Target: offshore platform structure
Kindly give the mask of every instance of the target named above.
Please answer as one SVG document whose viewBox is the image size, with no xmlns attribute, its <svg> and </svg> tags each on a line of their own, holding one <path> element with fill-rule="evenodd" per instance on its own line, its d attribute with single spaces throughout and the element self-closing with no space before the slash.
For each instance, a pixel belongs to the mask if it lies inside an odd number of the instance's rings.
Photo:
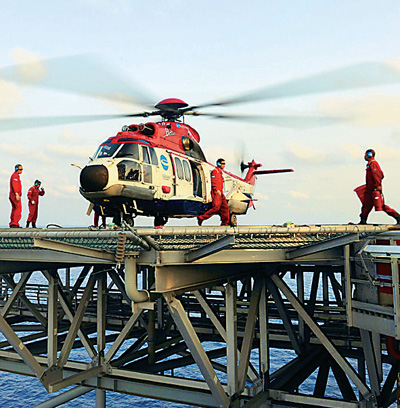
<svg viewBox="0 0 400 408">
<path fill-rule="evenodd" d="M 397 342 L 400 338 L 400 293 L 399 278 L 400 232 L 390 226 L 350 225 L 313 226 L 195 227 L 133 228 L 126 225 L 121 229 L 91 230 L 86 229 L 0 230 L 0 330 L 5 337 L 0 343 L 0 370 L 36 377 L 49 393 L 59 392 L 34 407 L 55 407 L 95 389 L 97 408 L 106 407 L 106 390 L 201 407 L 295 407 L 370 408 L 387 407 L 396 402 L 400 359 Z"/>
</svg>

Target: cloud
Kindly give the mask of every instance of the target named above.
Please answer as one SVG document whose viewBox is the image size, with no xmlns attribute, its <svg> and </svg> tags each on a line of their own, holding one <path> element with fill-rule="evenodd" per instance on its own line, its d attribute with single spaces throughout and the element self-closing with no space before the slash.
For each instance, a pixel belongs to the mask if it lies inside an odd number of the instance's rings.
<svg viewBox="0 0 400 408">
<path fill-rule="evenodd" d="M 39 83 L 47 76 L 47 72 L 44 63 L 43 59 L 36 53 L 20 48 L 14 48 L 11 53 L 11 56 L 15 64 L 17 64 L 17 77 L 20 81 L 31 84 Z"/>
<path fill-rule="evenodd" d="M 15 157 L 15 161 L 22 162 L 26 162 L 34 161 L 35 163 L 48 164 L 52 164 L 56 162 L 56 158 L 51 155 L 44 152 L 40 149 L 29 145 L 20 145 L 19 143 L 17 148 L 15 144 L 0 144 L 0 151 L 4 154 L 10 157 Z"/>
<path fill-rule="evenodd" d="M 318 109 L 326 115 L 338 116 L 347 118 L 350 123 L 355 125 L 368 127 L 389 126 L 393 126 L 400 127 L 399 110 L 400 112 L 400 95 L 394 95 L 373 93 L 363 97 L 356 98 L 324 99 L 318 103 Z"/>
<path fill-rule="evenodd" d="M 326 155 L 325 151 L 315 149 L 305 145 L 299 144 L 301 143 L 291 141 L 287 141 L 285 144 L 287 148 L 289 156 L 293 159 L 300 161 L 304 161 L 316 163 L 320 163 L 326 160 L 327 155 Z"/>
<path fill-rule="evenodd" d="M 93 154 L 94 150 L 93 146 L 63 145 L 56 144 L 58 145 L 46 145 L 45 150 L 49 152 L 52 157 L 67 157 L 83 159 L 87 160 L 90 155 Z"/>
<path fill-rule="evenodd" d="M 310 197 L 309 195 L 298 191 L 292 191 L 294 190 L 288 192 L 288 193 L 291 197 L 296 198 L 305 199 L 309 199 Z"/>
<path fill-rule="evenodd" d="M 18 105 L 22 102 L 23 98 L 21 93 L 18 89 L 17 86 L 9 82 L 4 81 L 0 79 L 0 117 L 8 115 L 15 110 Z"/>
</svg>

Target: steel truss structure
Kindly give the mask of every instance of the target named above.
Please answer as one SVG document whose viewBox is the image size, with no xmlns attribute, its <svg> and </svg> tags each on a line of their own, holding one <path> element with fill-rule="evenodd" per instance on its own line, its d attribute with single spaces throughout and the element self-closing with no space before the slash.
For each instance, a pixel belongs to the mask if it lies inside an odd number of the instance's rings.
<svg viewBox="0 0 400 408">
<path fill-rule="evenodd" d="M 70 389 L 35 406 L 54 407 L 96 389 L 96 408 L 106 407 L 106 390 L 203 407 L 296 407 L 369 408 L 388 407 L 395 401 L 400 360 L 386 352 L 386 338 L 400 339 L 400 295 L 398 267 L 400 233 L 387 226 L 333 226 L 278 227 L 270 226 L 226 228 L 222 227 L 164 228 L 160 230 L 147 228 L 93 231 L 78 229 L 0 231 L 0 330 L 6 339 L 0 343 L 0 370 L 37 377 L 49 393 L 75 385 Z M 391 277 L 381 280 L 373 267 L 378 263 L 390 263 Z M 386 296 L 384 305 L 378 291 L 382 286 L 392 289 L 392 305 Z M 193 378 L 187 378 L 181 371 L 189 366 L 193 367 Z M 76 357 L 75 350 L 81 350 L 85 357 Z M 333 395 L 332 383 L 341 395 Z M 72 270 L 78 275 L 71 280 Z"/>
</svg>

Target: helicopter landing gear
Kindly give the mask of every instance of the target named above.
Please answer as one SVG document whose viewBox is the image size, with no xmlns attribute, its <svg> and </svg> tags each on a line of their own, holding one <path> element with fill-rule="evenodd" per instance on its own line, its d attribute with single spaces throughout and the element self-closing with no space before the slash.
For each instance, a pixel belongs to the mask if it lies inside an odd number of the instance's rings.
<svg viewBox="0 0 400 408">
<path fill-rule="evenodd" d="M 122 220 L 129 225 L 127 226 L 133 227 L 134 225 L 134 218 L 132 214 L 124 214 L 121 212 L 117 212 L 113 217 L 113 223 L 118 226 L 120 227 L 122 223 L 121 220 Z"/>
<path fill-rule="evenodd" d="M 237 225 L 237 218 L 236 214 L 231 214 L 230 217 L 229 225 L 232 227 L 238 226 Z"/>
<path fill-rule="evenodd" d="M 160 228 L 164 226 L 168 221 L 168 217 L 164 216 L 155 216 L 154 221 L 154 227 L 156 228 Z"/>
<path fill-rule="evenodd" d="M 123 219 L 128 225 L 128 226 L 133 227 L 134 225 L 134 219 L 132 215 L 133 214 L 124 214 Z"/>
<path fill-rule="evenodd" d="M 118 212 L 114 214 L 113 219 L 113 223 L 118 226 L 121 226 L 121 214 L 122 213 Z"/>
</svg>

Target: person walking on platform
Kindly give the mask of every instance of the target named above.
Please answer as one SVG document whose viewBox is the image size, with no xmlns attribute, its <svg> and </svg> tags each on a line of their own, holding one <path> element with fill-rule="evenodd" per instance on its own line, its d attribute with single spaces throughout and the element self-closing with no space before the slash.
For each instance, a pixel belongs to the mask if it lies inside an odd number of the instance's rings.
<svg viewBox="0 0 400 408">
<path fill-rule="evenodd" d="M 40 188 L 41 184 L 41 180 L 35 180 L 34 184 L 28 191 L 27 195 L 28 199 L 28 203 L 29 213 L 26 224 L 26 228 L 29 228 L 30 223 L 32 223 L 32 227 L 36 229 L 36 223 L 38 215 L 39 196 L 43 196 L 45 193 L 44 187 Z"/>
<path fill-rule="evenodd" d="M 20 228 L 19 222 L 21 218 L 22 214 L 22 204 L 21 200 L 22 192 L 22 185 L 20 177 L 20 173 L 22 175 L 23 167 L 20 163 L 15 166 L 14 172 L 10 178 L 10 185 L 9 198 L 11 205 L 11 213 L 9 227 L 12 228 Z"/>
<path fill-rule="evenodd" d="M 375 151 L 372 149 L 368 149 L 365 153 L 364 158 L 367 162 L 366 169 L 366 181 L 365 192 L 362 200 L 362 206 L 359 224 L 366 224 L 368 216 L 374 206 L 378 211 L 382 210 L 395 219 L 398 225 L 400 222 L 400 214 L 395 210 L 384 203 L 382 192 L 382 182 L 384 175 L 382 170 L 375 158 Z"/>
<path fill-rule="evenodd" d="M 225 167 L 225 160 L 221 158 L 217 160 L 217 166 L 211 173 L 211 185 L 212 203 L 212 207 L 206 212 L 198 217 L 198 225 L 201 226 L 203 221 L 218 213 L 220 214 L 221 218 L 221 226 L 229 226 L 229 207 L 225 196 L 223 190 L 224 183 L 223 176 L 223 172 L 222 172 Z"/>
</svg>

